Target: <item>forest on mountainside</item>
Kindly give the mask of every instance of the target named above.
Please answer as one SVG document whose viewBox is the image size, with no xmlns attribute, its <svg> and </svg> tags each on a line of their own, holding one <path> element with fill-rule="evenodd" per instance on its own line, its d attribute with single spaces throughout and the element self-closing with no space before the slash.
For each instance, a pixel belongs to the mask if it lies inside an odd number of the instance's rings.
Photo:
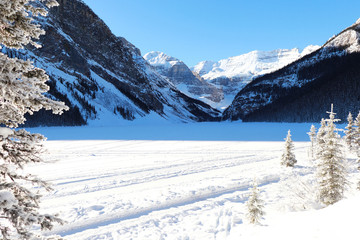
<svg viewBox="0 0 360 240">
<path fill-rule="evenodd" d="M 287 94 L 279 98 L 270 104 L 243 117 L 243 121 L 291 122 L 316 122 L 320 119 L 326 116 L 326 111 L 332 102 L 338 117 L 344 121 L 349 111 L 356 115 L 360 108 L 360 53 L 353 53 L 346 55 L 329 58 L 301 69 L 297 74 L 299 79 L 316 79 L 301 87 L 294 87 L 286 90 Z"/>
</svg>

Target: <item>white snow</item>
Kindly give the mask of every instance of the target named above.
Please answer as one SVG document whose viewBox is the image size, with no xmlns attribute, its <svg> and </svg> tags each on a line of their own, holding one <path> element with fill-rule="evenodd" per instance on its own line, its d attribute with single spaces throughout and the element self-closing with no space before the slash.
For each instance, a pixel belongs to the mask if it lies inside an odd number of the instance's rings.
<svg viewBox="0 0 360 240">
<path fill-rule="evenodd" d="M 208 74 L 211 70 L 212 71 L 214 65 L 216 65 L 216 62 L 212 61 L 202 61 L 193 67 L 192 70 L 196 72 L 201 76 Z"/>
<path fill-rule="evenodd" d="M 0 193 L 0 207 L 1 209 L 6 208 L 10 208 L 14 205 L 17 204 L 17 201 L 14 195 L 10 192 L 6 190 L 1 190 Z"/>
<path fill-rule="evenodd" d="M 325 46 L 326 47 L 334 48 L 338 48 L 340 49 L 345 47 L 347 49 L 345 49 L 347 53 L 359 52 L 360 46 L 359 42 L 360 36 L 360 35 L 357 31 L 350 29 L 335 37 L 328 42 Z"/>
<path fill-rule="evenodd" d="M 8 136 L 13 134 L 13 130 L 10 129 L 5 127 L 0 127 L 0 136 L 4 137 L 2 138 L 7 138 Z"/>
<path fill-rule="evenodd" d="M 153 66 L 160 66 L 166 69 L 168 69 L 170 68 L 179 62 L 181 61 L 173 57 L 169 56 L 162 52 L 157 51 L 153 51 L 144 55 L 143 58 L 147 61 Z"/>
<path fill-rule="evenodd" d="M 342 32 L 341 33 L 330 38 L 324 46 L 324 48 L 335 48 L 342 49 L 347 53 L 359 52 L 360 50 L 360 36 L 359 32 L 358 32 L 360 28 L 359 23 L 360 25 L 360 17 L 353 25 L 346 29 Z"/>
<path fill-rule="evenodd" d="M 125 239 L 296 239 L 354 239 L 357 228 L 351 219 L 359 212 L 358 202 L 360 198 L 352 185 L 347 193 L 348 199 L 322 210 L 315 200 L 314 166 L 308 155 L 309 145 L 306 133 L 312 124 L 280 124 L 240 123 L 175 124 L 146 124 L 135 123 L 112 128 L 98 127 L 70 128 L 47 128 L 29 129 L 33 132 L 51 133 L 49 139 L 79 139 L 77 140 L 51 140 L 45 143 L 50 153 L 44 156 L 46 160 L 52 162 L 31 166 L 28 171 L 52 182 L 54 186 L 55 192 L 45 195 L 42 202 L 43 212 L 58 213 L 68 222 L 63 226 L 57 227 L 51 232 L 59 234 L 70 240 Z M 245 222 L 245 205 L 254 176 L 256 177 L 265 207 L 266 214 L 260 226 L 252 226 Z M 284 145 L 283 139 L 288 129 L 292 131 L 295 148 L 294 152 L 298 161 L 294 169 L 280 167 L 280 160 Z M 351 182 L 356 182 L 359 176 L 355 156 L 348 155 Z"/>
</svg>

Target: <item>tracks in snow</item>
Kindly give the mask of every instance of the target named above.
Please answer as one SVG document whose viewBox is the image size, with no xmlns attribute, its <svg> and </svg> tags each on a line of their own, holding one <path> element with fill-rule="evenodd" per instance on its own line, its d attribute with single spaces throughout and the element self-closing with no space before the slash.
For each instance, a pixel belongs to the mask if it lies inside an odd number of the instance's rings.
<svg viewBox="0 0 360 240">
<path fill-rule="evenodd" d="M 237 201 L 246 201 L 248 197 L 248 190 L 251 186 L 250 182 L 246 184 L 240 184 L 225 189 L 213 191 L 209 190 L 200 194 L 187 196 L 183 198 L 175 200 L 165 202 L 157 205 L 144 208 L 134 211 L 129 211 L 125 213 L 121 212 L 108 214 L 98 217 L 95 219 L 89 219 L 89 220 L 71 224 L 71 226 L 66 226 L 63 228 L 59 228 L 55 231 L 51 232 L 51 234 L 58 234 L 62 236 L 72 235 L 77 233 L 91 229 L 94 229 L 112 224 L 116 224 L 124 221 L 134 219 L 138 219 L 145 216 L 155 212 L 161 211 L 174 208 L 179 208 L 184 207 L 191 208 L 194 204 L 205 201 L 212 201 L 212 204 L 216 203 L 217 205 L 219 201 L 225 201 L 223 200 L 215 200 L 215 199 L 224 195 L 229 194 L 236 192 L 242 192 L 240 199 L 238 197 Z M 281 179 L 278 177 L 274 177 L 272 178 L 266 178 L 259 182 L 259 185 L 271 184 L 272 183 L 277 182 Z M 179 209 L 179 213 L 185 210 L 183 209 Z"/>
<path fill-rule="evenodd" d="M 271 144 L 265 151 L 262 146 L 251 143 L 217 142 L 175 142 L 141 141 L 123 141 L 93 142 L 59 142 L 60 146 L 52 146 L 57 149 L 50 157 L 61 160 L 53 165 L 54 169 L 47 169 L 48 172 L 58 172 L 59 174 L 48 174 L 46 179 L 51 179 L 55 184 L 56 194 L 46 196 L 45 201 L 57 201 L 60 209 L 65 209 L 67 216 L 70 216 L 69 224 L 60 227 L 51 232 L 65 236 L 70 239 L 78 239 L 79 234 L 97 229 L 106 229 L 110 225 L 116 225 L 119 229 L 123 225 L 130 225 L 134 228 L 143 226 L 153 219 L 158 219 L 163 222 L 170 221 L 166 216 L 170 216 L 181 219 L 188 212 L 194 211 L 193 219 L 206 208 L 210 211 L 220 205 L 230 201 L 241 202 L 246 200 L 249 187 L 256 175 L 259 184 L 267 185 L 279 181 L 279 176 L 272 167 L 281 153 L 282 144 Z"/>
</svg>

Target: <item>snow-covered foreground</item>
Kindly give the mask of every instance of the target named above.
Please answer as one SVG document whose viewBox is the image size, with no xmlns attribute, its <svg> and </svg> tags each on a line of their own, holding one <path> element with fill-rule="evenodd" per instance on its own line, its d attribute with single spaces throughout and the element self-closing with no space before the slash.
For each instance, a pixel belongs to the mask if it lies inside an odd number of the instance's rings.
<svg viewBox="0 0 360 240">
<path fill-rule="evenodd" d="M 53 233 L 60 234 L 70 240 L 121 239 L 197 239 L 301 239 L 337 239 L 336 234 L 350 240 L 358 230 L 350 218 L 360 212 L 360 208 L 357 203 L 360 199 L 352 185 L 348 192 L 349 200 L 345 200 L 328 208 L 314 211 L 319 208 L 314 199 L 314 169 L 308 155 L 309 142 L 295 142 L 295 152 L 298 162 L 294 169 L 286 169 L 279 164 L 285 142 L 213 141 L 171 141 L 141 140 L 101 140 L 53 141 L 46 142 L 49 152 L 45 159 L 56 162 L 29 167 L 29 171 L 53 183 L 55 191 L 44 196 L 42 204 L 44 211 L 53 213 L 58 212 L 68 222 L 63 226 L 55 228 Z M 247 223 L 245 217 L 245 203 L 248 198 L 249 189 L 254 178 L 257 179 L 265 205 L 266 215 L 262 226 L 252 226 Z M 354 158 L 349 158 L 350 179 L 355 182 L 358 177 Z M 349 231 L 345 234 L 338 232 L 343 228 Z"/>
</svg>

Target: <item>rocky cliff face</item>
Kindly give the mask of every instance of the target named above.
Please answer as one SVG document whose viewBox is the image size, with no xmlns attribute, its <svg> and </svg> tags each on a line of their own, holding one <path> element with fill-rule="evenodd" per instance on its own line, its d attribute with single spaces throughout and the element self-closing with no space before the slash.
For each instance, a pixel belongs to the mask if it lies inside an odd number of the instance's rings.
<svg viewBox="0 0 360 240">
<path fill-rule="evenodd" d="M 44 112 L 39 113 L 36 117 L 29 117 L 29 124 L 63 125 L 84 124 L 90 121 L 109 119 L 124 119 L 131 120 L 143 117 L 151 113 L 155 113 L 166 119 L 177 121 L 212 121 L 217 119 L 219 112 L 200 101 L 191 98 L 176 89 L 174 85 L 155 71 L 149 65 L 142 57 L 139 50 L 124 38 L 115 36 L 105 24 L 89 7 L 79 0 L 59 0 L 60 7 L 52 8 L 48 17 L 39 19 L 40 23 L 44 26 L 46 33 L 40 40 L 42 48 L 38 49 L 30 48 L 20 53 L 20 55 L 31 58 L 37 66 L 45 69 L 51 78 L 49 84 L 51 88 L 50 95 L 55 98 L 66 102 L 71 108 L 71 112 L 59 117 L 51 116 Z M 44 123 L 40 121 L 39 114 L 41 115 Z"/>
<path fill-rule="evenodd" d="M 360 20 L 356 23 L 330 39 L 318 50 L 275 72 L 256 78 L 238 93 L 230 107 L 224 111 L 224 119 L 251 121 L 275 121 L 298 122 L 318 122 L 321 118 L 326 116 L 326 112 L 329 108 L 330 104 L 334 102 L 335 110 L 340 118 L 345 119 L 350 110 L 355 114 L 359 111 L 360 97 L 360 47 L 359 43 L 360 35 Z"/>
<path fill-rule="evenodd" d="M 148 53 L 144 55 L 144 59 L 148 61 L 149 65 L 150 63 L 158 73 L 167 78 L 180 90 L 186 94 L 194 98 L 205 102 L 210 105 L 214 107 L 223 99 L 222 89 L 218 88 L 211 84 L 207 82 L 197 74 L 191 71 L 188 66 L 181 61 L 173 57 L 167 55 L 161 52 L 157 52 L 153 51 Z"/>
</svg>

